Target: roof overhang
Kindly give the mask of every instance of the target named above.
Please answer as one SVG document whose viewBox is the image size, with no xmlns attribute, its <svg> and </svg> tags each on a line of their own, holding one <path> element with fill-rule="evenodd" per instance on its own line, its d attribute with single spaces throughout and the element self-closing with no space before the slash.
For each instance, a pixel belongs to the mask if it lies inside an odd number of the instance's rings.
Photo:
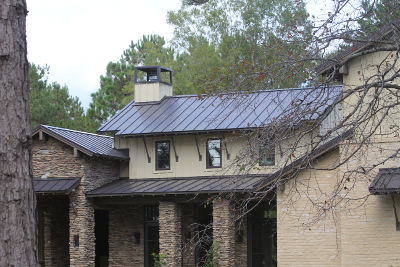
<svg viewBox="0 0 400 267">
<path fill-rule="evenodd" d="M 199 194 L 227 192 L 250 192 L 255 190 L 256 186 L 260 184 L 268 176 L 264 175 L 254 176 L 212 176 L 180 178 L 160 178 L 138 179 L 131 179 L 117 180 L 89 192 L 85 192 L 87 197 L 98 197 L 148 195 L 167 195 L 190 194 Z"/>
<path fill-rule="evenodd" d="M 369 188 L 370 193 L 376 195 L 387 194 L 396 193 L 400 193 L 400 168 L 381 168 L 376 176 L 372 182 Z"/>
<path fill-rule="evenodd" d="M 68 194 L 74 190 L 80 183 L 81 178 L 77 177 L 58 177 L 56 178 L 37 178 L 33 179 L 34 183 L 34 189 L 36 194 L 49 195 L 53 195 Z"/>
</svg>

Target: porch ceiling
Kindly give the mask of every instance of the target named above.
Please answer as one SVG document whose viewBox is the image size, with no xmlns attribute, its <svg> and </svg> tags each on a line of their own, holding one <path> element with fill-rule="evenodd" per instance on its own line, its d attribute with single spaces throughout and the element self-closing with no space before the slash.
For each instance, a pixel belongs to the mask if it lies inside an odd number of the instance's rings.
<svg viewBox="0 0 400 267">
<path fill-rule="evenodd" d="M 101 187 L 86 193 L 86 196 L 91 197 L 116 196 L 150 195 L 184 194 L 210 193 L 225 192 L 243 192 L 255 190 L 262 181 L 269 176 L 263 175 L 265 176 L 249 176 L 245 177 L 241 176 L 214 176 L 200 177 L 178 178 L 165 178 L 143 179 L 133 179 L 117 180 Z"/>
<path fill-rule="evenodd" d="M 60 178 L 39 178 L 33 179 L 34 181 L 34 189 L 37 195 L 38 194 L 67 194 L 71 192 L 73 190 L 79 185 L 81 178 L 77 177 L 62 177 Z"/>
</svg>

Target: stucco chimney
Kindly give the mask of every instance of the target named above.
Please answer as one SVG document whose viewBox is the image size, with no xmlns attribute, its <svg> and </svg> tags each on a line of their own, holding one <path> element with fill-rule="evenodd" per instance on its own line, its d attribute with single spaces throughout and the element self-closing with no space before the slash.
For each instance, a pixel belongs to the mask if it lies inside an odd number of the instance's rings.
<svg viewBox="0 0 400 267">
<path fill-rule="evenodd" d="M 173 96 L 172 77 L 172 70 L 161 66 L 142 66 L 140 67 L 135 67 L 134 81 L 135 85 L 135 103 L 160 101 L 164 96 Z"/>
</svg>

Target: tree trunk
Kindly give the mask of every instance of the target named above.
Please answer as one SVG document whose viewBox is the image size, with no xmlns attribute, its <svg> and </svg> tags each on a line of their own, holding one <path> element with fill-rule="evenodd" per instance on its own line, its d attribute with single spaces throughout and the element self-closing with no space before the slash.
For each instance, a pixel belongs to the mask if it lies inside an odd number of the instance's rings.
<svg viewBox="0 0 400 267">
<path fill-rule="evenodd" d="M 37 239 L 35 210 L 36 206 L 35 196 L 33 190 L 31 159 L 30 123 L 29 118 L 28 93 L 29 84 L 25 26 L 27 10 L 25 0 L 0 0 L 0 266 L 38 266 L 37 255 Z"/>
</svg>

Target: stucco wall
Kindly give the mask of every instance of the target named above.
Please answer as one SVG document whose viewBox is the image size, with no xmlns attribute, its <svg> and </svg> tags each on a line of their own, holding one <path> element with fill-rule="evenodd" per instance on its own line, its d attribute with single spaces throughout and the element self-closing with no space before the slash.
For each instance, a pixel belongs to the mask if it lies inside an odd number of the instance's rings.
<svg viewBox="0 0 400 267">
<path fill-rule="evenodd" d="M 145 146 L 142 138 L 116 138 L 115 143 L 115 147 L 120 148 L 129 148 L 130 155 L 129 170 L 129 178 L 133 179 L 148 178 L 181 177 L 244 174 L 239 172 L 238 164 L 244 164 L 246 160 L 239 162 L 235 161 L 236 156 L 240 156 L 240 151 L 244 149 L 249 149 L 248 158 L 250 153 L 257 158 L 259 150 L 260 143 L 243 137 L 239 134 L 223 134 L 196 135 L 199 150 L 203 160 L 200 161 L 195 139 L 194 135 L 182 135 L 162 137 L 145 137 L 146 146 Z M 299 134 L 301 131 L 288 132 L 288 138 L 275 148 L 275 166 L 261 166 L 256 162 L 255 168 L 251 169 L 249 173 L 256 174 L 263 174 L 275 172 L 279 169 L 279 166 L 290 163 L 303 155 L 306 149 L 310 149 L 310 140 L 311 136 L 316 137 L 319 133 L 317 128 L 312 134 L 305 135 Z M 222 168 L 207 168 L 206 163 L 206 143 L 209 138 L 218 138 L 222 139 Z M 170 162 L 171 166 L 170 170 L 156 170 L 155 165 L 155 141 L 171 140 L 170 157 Z M 148 156 L 146 152 L 146 147 L 148 152 L 151 159 L 150 164 L 148 161 Z M 176 149 L 173 149 L 172 138 Z M 178 161 L 176 161 L 175 152 L 178 157 Z M 325 128 L 332 124 L 327 123 Z M 292 145 L 296 143 L 297 149 Z M 228 152 L 230 156 L 228 160 Z"/>
</svg>

